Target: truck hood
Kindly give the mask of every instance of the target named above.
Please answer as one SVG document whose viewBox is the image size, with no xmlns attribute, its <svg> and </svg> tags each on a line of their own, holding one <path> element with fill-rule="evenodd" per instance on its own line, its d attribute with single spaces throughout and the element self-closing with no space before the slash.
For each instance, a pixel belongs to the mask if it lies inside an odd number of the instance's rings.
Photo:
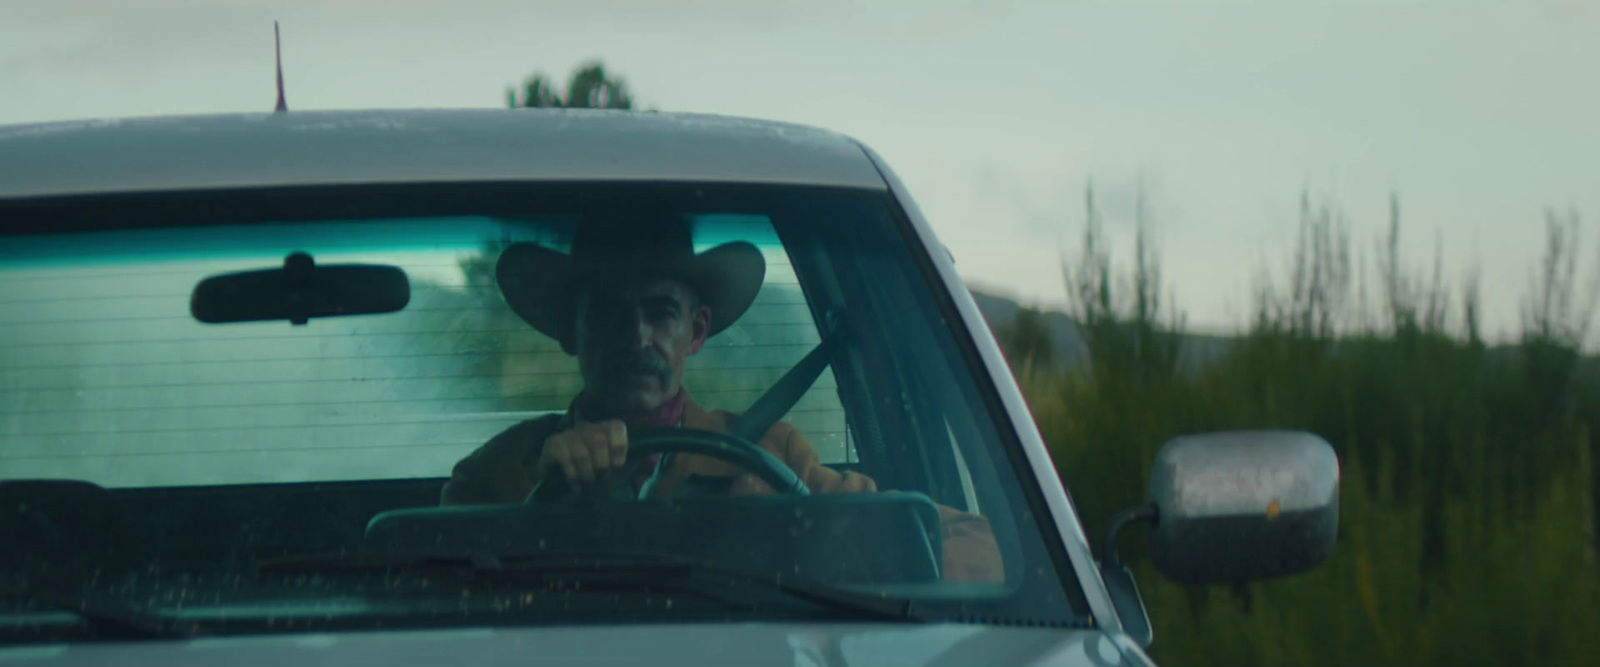
<svg viewBox="0 0 1600 667">
<path fill-rule="evenodd" d="M 873 665 L 940 666 L 972 665 L 1091 666 L 1146 664 L 1147 660 L 1130 642 L 1097 631 L 961 625 L 808 624 L 752 623 L 744 624 L 652 625 L 357 632 L 0 648 L 0 663 L 58 666 L 114 664 L 189 665 L 517 665 L 521 666 L 625 664 L 650 665 L 786 665 L 816 667 Z"/>
</svg>

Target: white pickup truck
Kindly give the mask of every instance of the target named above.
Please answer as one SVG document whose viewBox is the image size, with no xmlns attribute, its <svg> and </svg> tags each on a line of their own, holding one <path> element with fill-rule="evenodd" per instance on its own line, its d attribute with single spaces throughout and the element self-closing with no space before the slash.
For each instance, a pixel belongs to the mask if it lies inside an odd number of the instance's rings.
<svg viewBox="0 0 1600 667">
<path fill-rule="evenodd" d="M 1297 432 L 1207 433 L 1168 442 L 1150 473 L 1148 503 L 1119 514 L 1097 559 L 1006 364 L 946 251 L 885 161 L 854 139 L 809 127 L 712 116 L 576 109 L 253 114 L 0 126 L 0 662 L 37 665 L 158 664 L 1149 665 L 1150 623 L 1114 544 L 1122 527 L 1145 522 L 1157 570 L 1181 583 L 1245 582 L 1314 568 L 1333 548 L 1340 470 L 1326 442 Z M 557 436 L 612 422 L 627 424 L 625 457 L 576 461 Z"/>
</svg>

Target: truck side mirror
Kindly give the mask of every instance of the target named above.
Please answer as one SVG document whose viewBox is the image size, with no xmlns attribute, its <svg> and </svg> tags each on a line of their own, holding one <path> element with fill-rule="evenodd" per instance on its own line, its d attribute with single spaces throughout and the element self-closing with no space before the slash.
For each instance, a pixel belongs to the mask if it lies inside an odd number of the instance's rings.
<svg viewBox="0 0 1600 667">
<path fill-rule="evenodd" d="M 1314 434 L 1292 431 L 1239 431 L 1178 437 L 1162 445 L 1149 477 L 1149 503 L 1120 511 L 1110 523 L 1101 570 L 1124 625 L 1142 645 L 1150 642 L 1150 628 L 1131 575 L 1118 558 L 1116 546 L 1121 530 L 1134 523 L 1151 523 L 1150 546 L 1154 566 L 1164 577 L 1182 584 L 1240 583 L 1297 574 L 1318 566 L 1331 552 L 1337 535 L 1340 475 L 1339 463 L 1330 444 Z"/>
<path fill-rule="evenodd" d="M 1340 471 L 1332 446 L 1315 434 L 1287 431 L 1254 431 L 1185 436 L 1167 442 L 1158 454 L 1151 473 L 1149 497 L 1158 514 L 1149 541 L 1155 568 L 1169 579 L 1184 584 L 1238 583 L 1291 575 L 1310 570 L 1327 558 L 1335 544 L 1338 524 Z"/>
</svg>

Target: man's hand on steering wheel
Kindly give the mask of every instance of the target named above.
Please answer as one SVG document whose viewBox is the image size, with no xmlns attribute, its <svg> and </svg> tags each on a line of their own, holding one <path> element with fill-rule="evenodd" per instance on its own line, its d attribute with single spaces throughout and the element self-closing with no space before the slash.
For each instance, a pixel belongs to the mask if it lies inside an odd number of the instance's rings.
<svg viewBox="0 0 1600 667">
<path fill-rule="evenodd" d="M 571 490 L 569 497 L 580 495 L 597 486 L 603 486 L 614 470 L 621 470 L 626 462 L 628 447 L 627 428 L 620 420 L 608 420 L 601 422 L 583 422 L 569 430 L 553 434 L 545 440 L 537 465 L 538 481 L 548 481 L 554 476 L 562 476 Z"/>
<path fill-rule="evenodd" d="M 659 454 L 684 453 L 710 457 L 731 463 L 756 475 L 775 492 L 809 496 L 809 489 L 789 466 L 756 444 L 724 432 L 687 428 L 663 429 L 647 429 L 638 434 L 632 448 L 628 448 L 626 431 L 621 425 L 585 424 L 549 438 L 546 444 L 556 446 L 541 453 L 541 470 L 545 470 L 527 499 L 528 503 L 550 502 L 585 497 L 595 500 L 609 497 L 611 488 L 622 480 L 626 466 L 640 464 Z M 598 459 L 606 460 L 604 469 L 597 470 Z M 620 451 L 621 462 L 611 456 Z M 630 450 L 634 461 L 626 462 Z M 574 493 L 574 486 L 582 487 L 578 493 Z M 576 480 L 576 485 L 569 484 L 568 480 Z"/>
</svg>

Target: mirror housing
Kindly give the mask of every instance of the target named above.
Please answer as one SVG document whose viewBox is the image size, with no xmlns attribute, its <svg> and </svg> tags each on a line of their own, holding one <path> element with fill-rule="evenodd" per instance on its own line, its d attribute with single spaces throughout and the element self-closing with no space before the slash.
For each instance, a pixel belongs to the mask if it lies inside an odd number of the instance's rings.
<svg viewBox="0 0 1600 667">
<path fill-rule="evenodd" d="M 191 314 L 198 322 L 213 323 L 286 320 L 300 326 L 313 318 L 396 312 L 409 303 L 410 287 L 406 272 L 395 266 L 354 264 L 317 266 L 307 253 L 295 253 L 288 256 L 283 267 L 210 276 L 198 283 L 191 292 Z"/>
<path fill-rule="evenodd" d="M 1187 584 L 1239 583 L 1301 573 L 1318 565 L 1332 552 L 1338 530 L 1340 467 L 1331 445 L 1312 433 L 1288 431 L 1241 431 L 1179 437 L 1164 444 L 1151 471 L 1149 498 L 1157 516 L 1150 533 L 1150 549 L 1156 569 L 1172 581 Z"/>
</svg>

